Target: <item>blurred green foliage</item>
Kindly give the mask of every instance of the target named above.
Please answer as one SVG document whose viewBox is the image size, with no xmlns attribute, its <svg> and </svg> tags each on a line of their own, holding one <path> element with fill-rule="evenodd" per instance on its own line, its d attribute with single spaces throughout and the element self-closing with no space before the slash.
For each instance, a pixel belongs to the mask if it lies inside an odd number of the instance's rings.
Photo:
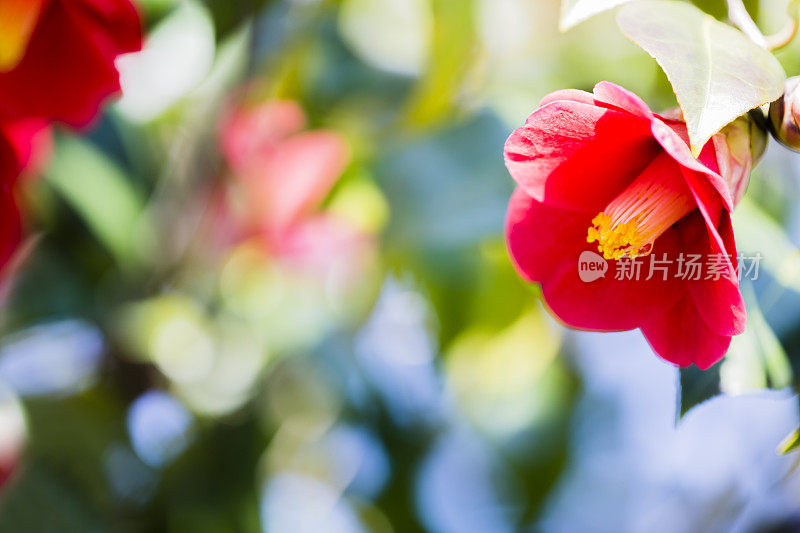
<svg viewBox="0 0 800 533">
<path fill-rule="evenodd" d="M 60 320 L 80 318 L 98 327 L 103 339 L 103 360 L 77 392 L 46 391 L 21 397 L 27 430 L 23 455 L 10 482 L 0 491 L 0 531 L 124 531 L 215 532 L 294 531 L 281 520 L 281 508 L 303 517 L 304 506 L 327 505 L 333 524 L 356 522 L 353 531 L 402 532 L 441 530 L 420 502 L 427 466 L 444 440 L 465 433 L 482 452 L 491 475 L 464 473 L 461 484 L 498 498 L 474 503 L 503 517 L 500 530 L 520 530 L 535 523 L 570 459 L 573 409 L 582 386 L 567 333 L 543 310 L 538 289 L 521 282 L 509 262 L 502 239 L 506 203 L 514 186 L 501 161 L 504 139 L 547 92 L 564 87 L 588 89 L 601 78 L 621 82 L 659 108 L 675 105 L 667 80 L 648 57 L 621 36 L 607 13 L 563 35 L 557 33 L 558 2 L 434 0 L 366 7 L 357 1 L 147 0 L 141 3 L 160 50 L 183 46 L 180 62 L 141 66 L 140 76 L 165 82 L 134 87 L 84 139 L 59 133 L 51 168 L 26 193 L 37 241 L 1 319 L 5 335 Z M 351 153 L 350 163 L 320 209 L 363 230 L 375 245 L 352 287 L 312 279 L 247 243 L 215 248 L 213 232 L 225 223 L 212 218 L 218 193 L 235 179 L 219 151 L 219 116 L 232 101 L 296 100 L 308 115 L 308 128 L 326 128 L 343 136 Z M 744 204 L 736 221 L 744 250 L 755 242 L 765 256 L 765 282 L 752 287 L 749 304 L 761 307 L 744 361 L 752 369 L 743 385 L 734 360 L 710 373 L 682 373 L 680 413 L 722 389 L 738 392 L 752 386 L 782 387 L 800 368 L 797 328 L 773 328 L 776 306 L 768 298 L 794 298 L 777 306 L 798 316 L 797 248 L 785 230 L 790 221 L 778 184 L 785 172 L 767 167 L 753 180 L 753 202 Z M 187 444 L 157 466 L 146 462 L 131 421 L 133 406 L 151 390 L 167 391 L 186 409 L 192 428 L 180 434 Z M 156 419 L 146 427 L 161 448 L 173 421 Z M 373 459 L 364 472 L 350 472 L 352 457 Z M 723 2 L 697 2 L 719 17 Z M 306 487 L 299 497 L 286 487 Z"/>
</svg>

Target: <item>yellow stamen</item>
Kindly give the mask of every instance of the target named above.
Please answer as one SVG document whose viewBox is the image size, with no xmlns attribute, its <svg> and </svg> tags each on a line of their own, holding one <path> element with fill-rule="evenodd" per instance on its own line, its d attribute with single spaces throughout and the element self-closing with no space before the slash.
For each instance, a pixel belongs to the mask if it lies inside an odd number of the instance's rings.
<svg viewBox="0 0 800 533">
<path fill-rule="evenodd" d="M 624 257 L 634 258 L 651 254 L 655 240 L 675 223 L 695 209 L 696 205 L 682 177 L 678 172 L 674 161 L 665 154 L 655 159 L 624 191 L 607 205 L 605 209 L 593 219 L 587 233 L 587 242 L 598 242 L 598 251 L 608 260 L 618 260 Z"/>
</svg>

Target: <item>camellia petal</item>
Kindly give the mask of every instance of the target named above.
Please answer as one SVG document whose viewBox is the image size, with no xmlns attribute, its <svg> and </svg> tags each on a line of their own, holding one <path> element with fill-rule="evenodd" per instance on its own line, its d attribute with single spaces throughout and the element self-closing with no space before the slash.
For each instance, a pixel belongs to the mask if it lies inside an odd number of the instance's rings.
<svg viewBox="0 0 800 533">
<path fill-rule="evenodd" d="M 656 118 L 652 123 L 652 131 L 654 136 L 668 154 L 684 167 L 697 172 L 703 173 L 719 194 L 726 209 L 733 210 L 733 199 L 727 182 L 713 169 L 701 162 L 714 149 L 707 145 L 703 148 L 699 160 L 694 157 L 688 147 L 688 135 L 684 133 L 682 135 L 675 131 L 676 127 L 674 123 L 669 125 Z M 681 126 L 685 131 L 685 125 Z"/>
<path fill-rule="evenodd" d="M 512 133 L 505 145 L 506 164 L 516 182 L 531 196 L 544 203 L 587 211 L 597 212 L 634 179 L 658 151 L 658 145 L 653 141 L 648 122 L 626 113 L 578 102 L 559 100 L 541 107 L 531 115 L 525 125 Z"/>
<path fill-rule="evenodd" d="M 685 288 L 675 283 L 668 276 L 666 282 L 660 274 L 647 280 L 621 282 L 614 279 L 616 264 L 611 260 L 605 276 L 590 283 L 580 280 L 578 267 L 581 252 L 587 249 L 585 236 L 591 217 L 587 214 L 543 204 L 530 197 L 520 188 L 512 196 L 507 218 L 506 233 L 510 255 L 517 270 L 526 280 L 541 282 L 547 303 L 556 316 L 569 325 L 582 329 L 606 331 L 633 329 L 644 316 L 655 316 L 666 306 L 670 306 L 685 292 Z M 670 233 L 660 241 L 659 254 L 665 253 L 676 258 L 680 248 L 675 234 Z"/>
<path fill-rule="evenodd" d="M 672 307 L 664 310 L 662 316 L 640 325 L 643 334 L 655 352 L 663 358 L 673 363 L 684 367 L 693 364 L 703 370 L 708 369 L 723 358 L 731 342 L 731 337 L 713 332 L 699 315 L 692 298 L 685 296 Z"/>
<path fill-rule="evenodd" d="M 706 244 L 700 251 L 703 257 L 709 258 L 717 263 L 719 275 L 714 275 L 709 279 L 702 279 L 688 285 L 699 312 L 710 329 L 720 334 L 731 336 L 743 333 L 746 321 L 746 312 L 743 298 L 738 286 L 738 277 L 736 261 L 736 250 L 733 240 L 733 233 L 729 214 L 725 211 L 721 216 L 719 228 L 712 228 L 704 234 Z"/>
<path fill-rule="evenodd" d="M 573 89 L 562 89 L 548 94 L 539 102 L 539 107 L 543 107 L 549 103 L 560 101 L 572 101 L 592 105 L 596 104 L 593 94 L 585 91 Z"/>
<path fill-rule="evenodd" d="M 604 103 L 624 110 L 648 120 L 653 119 L 653 113 L 644 101 L 632 92 L 616 84 L 604 81 L 600 81 L 594 88 L 594 95 L 597 103 L 602 105 Z"/>
<path fill-rule="evenodd" d="M 37 119 L 20 121 L 0 122 L 0 286 L 4 285 L 5 281 L 11 274 L 12 268 L 6 268 L 22 243 L 22 224 L 20 212 L 14 194 L 20 175 L 37 171 L 50 152 L 50 132 L 45 122 Z"/>
<path fill-rule="evenodd" d="M 541 281 L 552 278 L 566 264 L 573 264 L 576 253 L 585 248 L 585 234 L 587 225 L 592 217 L 586 213 L 543 204 L 530 196 L 521 188 L 517 188 L 512 195 L 506 216 L 506 232 L 508 247 L 512 261 L 520 275 L 528 281 Z M 560 231 L 552 231 L 552 227 L 557 227 Z"/>
</svg>

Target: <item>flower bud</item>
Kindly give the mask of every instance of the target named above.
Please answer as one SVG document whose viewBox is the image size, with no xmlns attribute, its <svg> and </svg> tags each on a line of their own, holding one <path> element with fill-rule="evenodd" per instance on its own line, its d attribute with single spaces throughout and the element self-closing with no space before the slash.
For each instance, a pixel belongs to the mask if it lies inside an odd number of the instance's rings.
<svg viewBox="0 0 800 533">
<path fill-rule="evenodd" d="M 717 134 L 712 137 L 720 174 L 728 183 L 734 203 L 737 204 L 745 192 L 749 179 L 750 172 L 765 151 L 767 142 L 767 135 L 764 129 L 749 115 L 742 115 L 726 126 Z"/>
<path fill-rule="evenodd" d="M 785 83 L 783 95 L 771 104 L 769 110 L 769 121 L 771 132 L 777 140 L 792 150 L 800 151 L 800 77 L 791 77 Z"/>
</svg>

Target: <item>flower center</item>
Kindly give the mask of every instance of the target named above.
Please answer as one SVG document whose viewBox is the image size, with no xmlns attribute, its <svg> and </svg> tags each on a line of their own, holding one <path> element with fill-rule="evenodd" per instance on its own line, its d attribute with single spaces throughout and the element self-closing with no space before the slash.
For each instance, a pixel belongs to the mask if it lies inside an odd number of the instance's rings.
<svg viewBox="0 0 800 533">
<path fill-rule="evenodd" d="M 695 209 L 696 205 L 688 188 L 676 168 L 676 163 L 663 153 L 655 159 L 625 190 L 607 205 L 605 209 L 592 220 L 592 226 L 588 228 L 587 242 L 598 242 L 598 251 L 607 259 L 617 260 L 627 256 L 632 259 L 650 254 L 653 249 L 654 241 L 675 223 Z"/>
</svg>

